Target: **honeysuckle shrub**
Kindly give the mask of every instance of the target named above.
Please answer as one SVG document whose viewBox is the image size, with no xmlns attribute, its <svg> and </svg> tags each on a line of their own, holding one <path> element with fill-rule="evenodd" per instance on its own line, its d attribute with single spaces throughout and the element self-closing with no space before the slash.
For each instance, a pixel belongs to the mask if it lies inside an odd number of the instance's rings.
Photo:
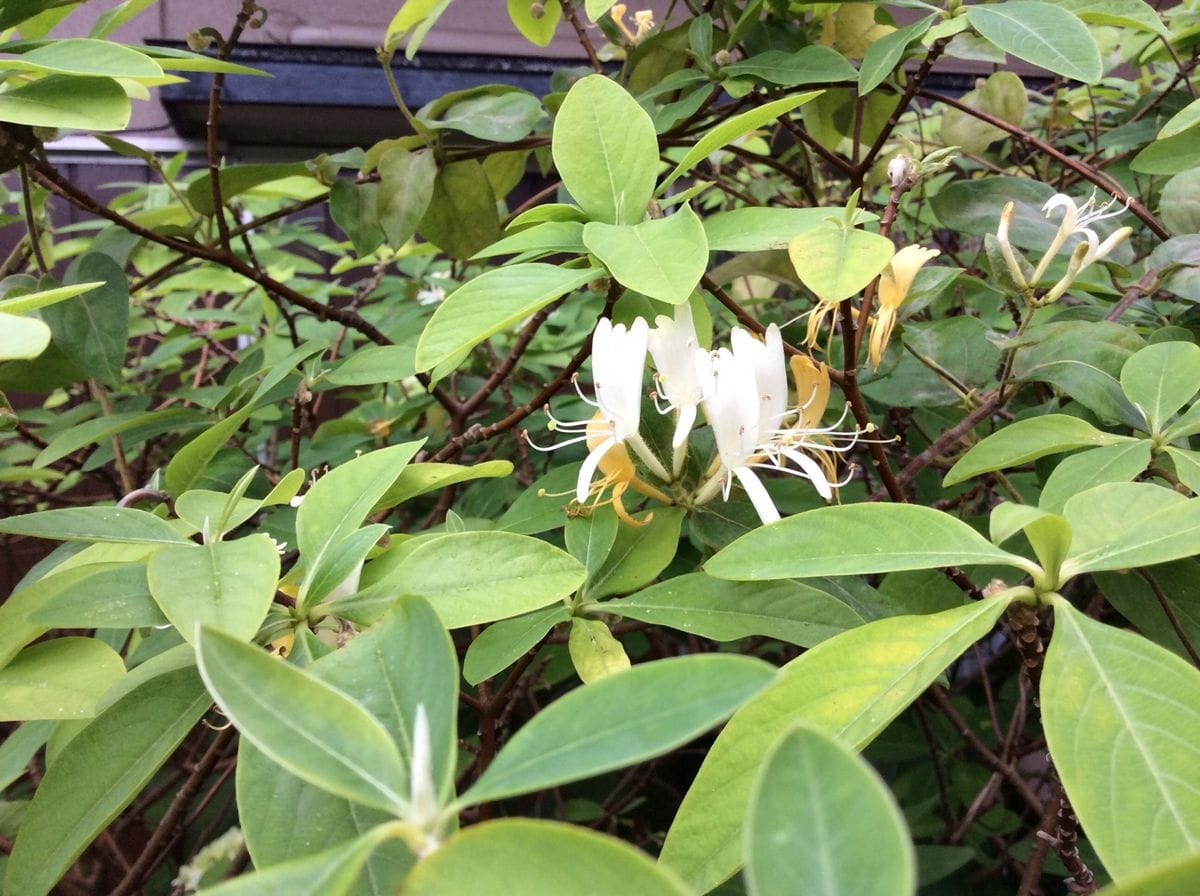
<svg viewBox="0 0 1200 896">
<path fill-rule="evenodd" d="M 576 32 L 584 65 L 565 65 L 544 96 L 500 84 L 456 92 L 404 113 L 405 133 L 299 164 L 239 165 L 157 157 L 118 137 L 131 103 L 178 68 L 230 79 L 259 76 L 231 59 L 265 14 L 252 2 L 191 40 L 209 55 L 115 44 L 107 34 L 146 3 L 116 6 L 85 39 L 57 39 L 52 28 L 73 5 L 34 0 L 1 8 L 0 112 L 9 219 L 24 231 L 0 270 L 0 466 L 7 561 L 19 582 L 0 607 L 0 838 L 4 893 L 635 894 L 1190 894 L 1200 891 L 1200 451 L 1200 322 L 1200 101 L 1195 98 L 1200 12 L 1192 2 L 801 3 L 722 0 L 669 4 L 669 16 L 603 0 L 507 3 L 513 27 L 535 45 Z M 151 181 L 103 202 L 62 174 L 42 142 L 70 128 L 150 167 Z M 396 52 L 413 55 L 450 1 L 409 0 L 379 29 L 383 79 Z M 70 205 L 88 222 L 63 226 Z"/>
</svg>

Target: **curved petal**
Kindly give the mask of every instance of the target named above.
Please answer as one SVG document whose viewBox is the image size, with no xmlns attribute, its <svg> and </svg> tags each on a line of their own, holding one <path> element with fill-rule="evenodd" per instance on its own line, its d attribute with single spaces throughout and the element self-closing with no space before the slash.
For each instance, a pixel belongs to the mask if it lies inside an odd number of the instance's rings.
<svg viewBox="0 0 1200 896">
<path fill-rule="evenodd" d="M 778 521 L 781 517 L 765 487 L 751 468 L 742 466 L 733 471 L 746 492 L 761 520 L 765 524 Z"/>
<path fill-rule="evenodd" d="M 586 457 L 580 469 L 577 481 L 576 500 L 581 504 L 585 503 L 588 497 L 592 478 L 597 470 L 601 460 L 607 451 L 617 444 L 617 440 L 613 437 L 608 437 L 594 447 Z"/>
</svg>

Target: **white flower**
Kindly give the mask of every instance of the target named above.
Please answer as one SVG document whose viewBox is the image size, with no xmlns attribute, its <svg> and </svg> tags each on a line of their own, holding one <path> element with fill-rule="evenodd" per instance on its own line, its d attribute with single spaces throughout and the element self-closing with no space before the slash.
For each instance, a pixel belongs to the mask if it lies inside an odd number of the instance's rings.
<svg viewBox="0 0 1200 896">
<path fill-rule="evenodd" d="M 827 370 L 804 356 L 793 359 L 792 367 L 797 383 L 797 408 L 788 408 L 786 378 L 781 339 L 776 328 L 769 328 L 764 343 L 738 328 L 732 334 L 733 352 L 721 349 L 711 355 L 712 386 L 702 404 L 718 446 L 719 469 L 698 491 L 694 500 L 700 504 L 714 495 L 718 485 L 727 501 L 734 477 L 741 483 L 763 523 L 770 523 L 781 517 L 755 470 L 775 470 L 808 479 L 823 498 L 830 501 L 835 486 L 832 454 L 843 453 L 856 443 L 860 433 L 838 431 L 838 424 L 826 428 L 819 424 L 830 392 Z M 784 425 L 785 418 L 793 418 L 791 425 Z M 798 469 L 784 466 L 790 460 Z"/>
<path fill-rule="evenodd" d="M 704 412 L 713 430 L 721 466 L 712 482 L 722 482 L 722 495 L 727 501 L 734 477 L 741 483 L 762 521 L 768 523 L 780 519 L 780 514 L 753 468 L 765 457 L 760 442 L 761 403 L 753 362 L 748 354 L 736 355 L 723 347 L 711 355 L 712 388 L 703 401 Z"/>
<path fill-rule="evenodd" d="M 595 400 L 589 400 L 580 392 L 580 398 L 597 409 L 596 416 L 580 421 L 564 421 L 550 415 L 552 428 L 576 435 L 558 447 L 583 441 L 588 442 L 589 452 L 580 470 L 576 490 L 576 500 L 582 505 L 591 493 L 591 481 L 606 453 L 616 445 L 629 444 L 655 476 L 669 482 L 671 477 L 638 434 L 649 326 L 644 319 L 638 317 L 630 327 L 603 319 L 599 321 L 593 334 L 592 359 Z"/>
<path fill-rule="evenodd" d="M 675 410 L 678 416 L 672 444 L 676 449 L 684 444 L 696 418 L 698 405 L 704 396 L 704 381 L 711 375 L 697 366 L 697 357 L 708 358 L 708 353 L 699 348 L 690 306 L 685 302 L 676 307 L 674 319 L 658 315 L 655 328 L 649 332 L 648 347 L 656 368 L 656 395 L 668 403 L 665 410 Z"/>
<path fill-rule="evenodd" d="M 1120 228 L 1102 242 L 1091 226 L 1095 222 L 1121 214 L 1126 210 L 1127 205 L 1109 213 L 1108 209 L 1117 201 L 1113 198 L 1097 207 L 1095 193 L 1086 201 L 1077 205 L 1068 195 L 1057 193 L 1043 205 L 1042 209 L 1049 218 L 1055 209 L 1062 209 L 1063 216 L 1056 234 L 1034 273 L 1031 282 L 1036 283 L 1042 276 L 1051 262 L 1067 239 L 1076 234 L 1083 235 L 1086 248 L 1075 264 L 1079 249 L 1072 259 L 1072 278 L 1093 262 L 1103 259 L 1121 242 L 1133 232 L 1129 227 Z"/>
</svg>

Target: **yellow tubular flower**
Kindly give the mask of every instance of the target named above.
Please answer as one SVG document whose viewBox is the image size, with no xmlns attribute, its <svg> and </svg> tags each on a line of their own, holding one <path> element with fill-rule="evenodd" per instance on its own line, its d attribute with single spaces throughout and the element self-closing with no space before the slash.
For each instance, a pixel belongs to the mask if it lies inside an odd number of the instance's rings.
<svg viewBox="0 0 1200 896">
<path fill-rule="evenodd" d="M 806 355 L 797 354 L 788 359 L 796 389 L 799 418 L 798 425 L 805 429 L 813 429 L 819 425 L 827 407 L 830 394 L 830 380 L 827 366 Z"/>
<path fill-rule="evenodd" d="M 640 521 L 631 516 L 623 506 L 623 495 L 629 489 L 667 504 L 673 503 L 672 499 L 654 486 L 638 478 L 631 458 L 624 445 L 618 443 L 604 452 L 597 464 L 601 477 L 591 481 L 588 486 L 587 498 L 593 498 L 586 506 L 593 508 L 611 504 L 619 519 L 631 525 L 638 526 L 644 525 L 652 520 L 652 513 Z M 588 428 L 587 443 L 589 450 L 593 450 L 609 436 L 601 410 L 592 418 L 598 425 Z M 611 487 L 612 492 L 607 500 L 603 500 L 603 493 Z"/>
<path fill-rule="evenodd" d="M 878 310 L 870 325 L 869 355 L 875 370 L 879 367 L 881 359 L 897 320 L 898 310 L 907 297 L 915 277 L 920 268 L 930 260 L 940 254 L 939 250 L 925 248 L 918 245 L 912 245 L 899 250 L 879 277 L 877 294 Z"/>
</svg>

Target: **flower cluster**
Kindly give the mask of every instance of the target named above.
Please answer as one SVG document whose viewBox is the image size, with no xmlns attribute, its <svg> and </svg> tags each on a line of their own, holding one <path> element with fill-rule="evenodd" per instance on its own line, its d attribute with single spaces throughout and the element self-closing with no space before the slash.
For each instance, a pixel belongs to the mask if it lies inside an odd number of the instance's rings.
<svg viewBox="0 0 1200 896">
<path fill-rule="evenodd" d="M 624 508 L 622 498 L 629 489 L 665 503 L 702 504 L 721 494 L 727 501 L 734 479 L 740 483 L 764 524 L 781 517 L 756 471 L 767 469 L 806 478 L 827 501 L 838 486 L 835 456 L 850 449 L 859 438 L 859 430 L 840 431 L 845 415 L 833 427 L 820 425 L 829 399 L 829 374 L 824 366 L 804 356 L 792 357 L 791 367 L 796 386 L 796 401 L 790 404 L 783 342 L 778 326 L 770 325 L 763 340 L 738 327 L 731 332 L 731 347 L 708 351 L 699 346 L 689 305 L 679 305 L 673 317 L 659 316 L 653 329 L 640 317 L 628 327 L 603 318 L 594 331 L 592 352 L 595 399 L 579 396 L 597 410 L 588 420 L 565 421 L 550 415 L 550 428 L 574 435 L 562 445 L 585 442 L 589 452 L 580 470 L 574 495 L 579 505 L 610 503 L 623 521 L 638 524 Z M 640 433 L 645 361 L 649 353 L 655 366 L 653 396 L 659 413 L 675 415 L 670 461 L 657 457 Z M 717 451 L 701 482 L 690 488 L 683 482 L 689 438 L 701 410 L 713 433 Z M 634 457 L 649 476 L 660 481 L 659 486 L 641 479 Z"/>
<path fill-rule="evenodd" d="M 1097 205 L 1095 193 L 1083 203 L 1077 204 L 1067 195 L 1059 193 L 1052 196 L 1041 208 L 1048 218 L 1057 210 L 1061 210 L 1062 216 L 1058 230 L 1031 275 L 1026 276 L 1026 269 L 1017 258 L 1009 239 L 1009 231 L 1015 212 L 1015 204 L 1010 202 L 1003 208 L 996 237 L 1000 250 L 1010 274 L 1027 301 L 1035 306 L 1049 304 L 1060 298 L 1083 270 L 1091 264 L 1104 258 L 1117 246 L 1131 235 L 1132 229 L 1126 226 L 1118 229 L 1102 242 L 1091 226 L 1098 221 L 1121 214 L 1128 206 L 1109 211 L 1116 199 Z M 1035 298 L 1034 288 L 1068 239 L 1079 234 L 1084 238 L 1073 248 L 1065 273 L 1044 295 Z"/>
</svg>

